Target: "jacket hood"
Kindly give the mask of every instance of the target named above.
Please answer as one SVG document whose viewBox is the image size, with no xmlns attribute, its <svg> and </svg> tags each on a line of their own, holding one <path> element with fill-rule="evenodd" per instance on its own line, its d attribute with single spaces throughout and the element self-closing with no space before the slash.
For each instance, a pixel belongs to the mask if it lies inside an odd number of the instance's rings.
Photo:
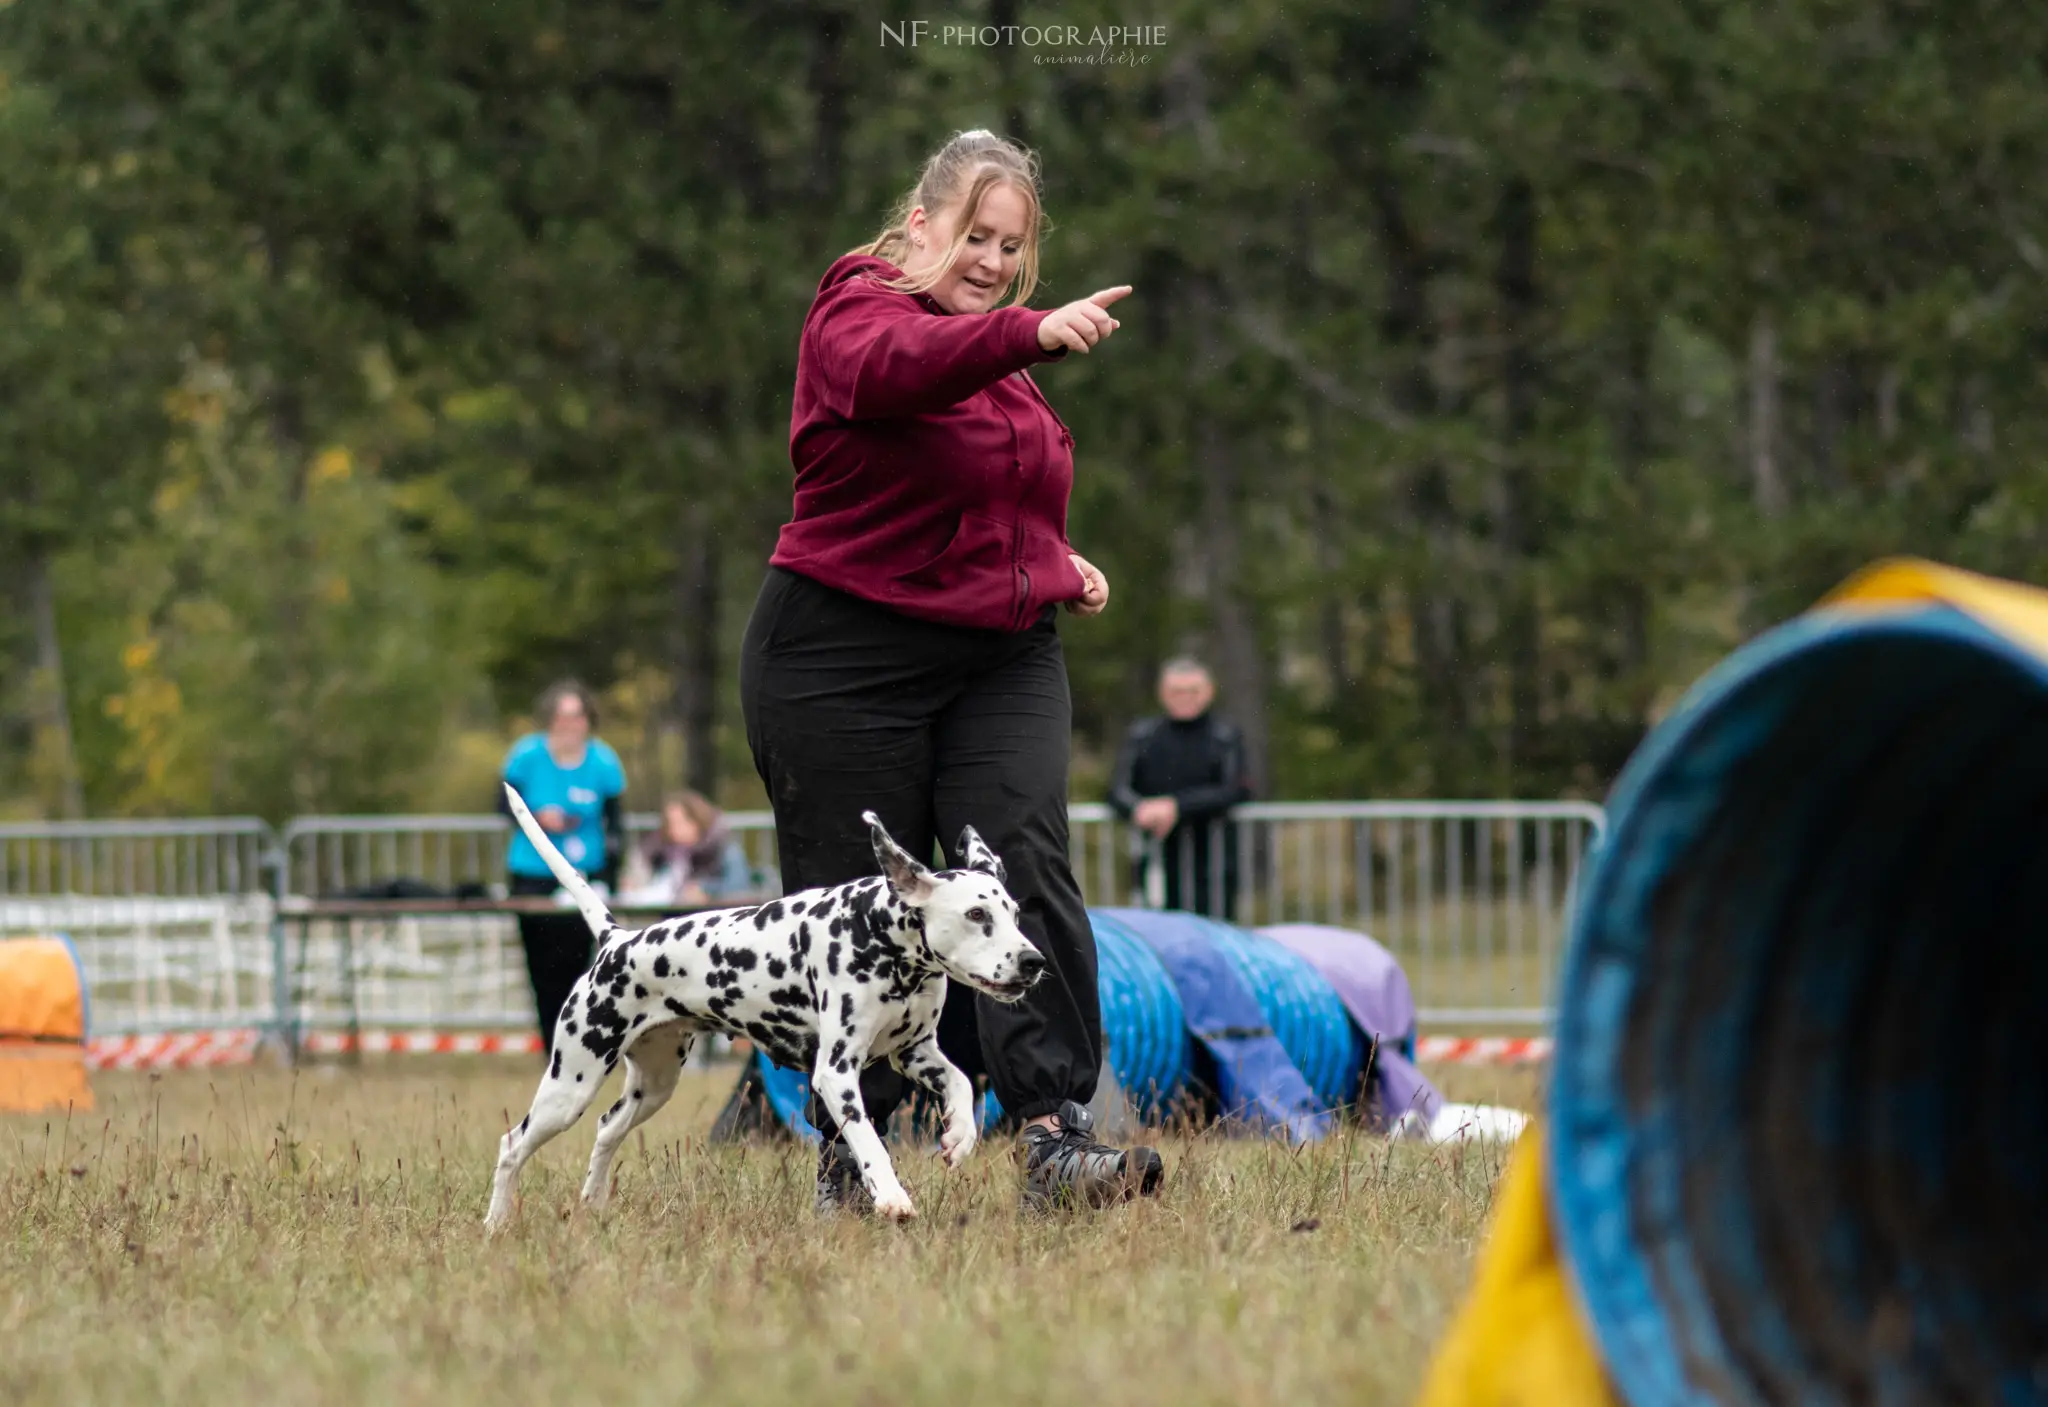
<svg viewBox="0 0 2048 1407">
<path fill-rule="evenodd" d="M 900 267 L 878 256 L 854 253 L 841 256 L 829 267 L 820 283 L 818 291 L 823 292 L 854 277 L 866 274 L 873 274 L 885 279 L 899 277 L 903 272 Z"/>
</svg>

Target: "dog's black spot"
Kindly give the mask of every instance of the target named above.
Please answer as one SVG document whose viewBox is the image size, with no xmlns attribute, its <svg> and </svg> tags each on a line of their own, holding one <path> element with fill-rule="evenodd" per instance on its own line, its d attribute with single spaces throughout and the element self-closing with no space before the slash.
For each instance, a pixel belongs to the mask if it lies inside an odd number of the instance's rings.
<svg viewBox="0 0 2048 1407">
<path fill-rule="evenodd" d="M 643 1000 L 648 996 L 648 989 L 643 985 L 636 983 L 634 986 L 634 994 L 636 999 Z"/>
<path fill-rule="evenodd" d="M 550 1077 L 559 1079 L 562 1065 L 562 1051 L 558 1048 L 553 1051 L 549 1072 Z"/>
<path fill-rule="evenodd" d="M 714 944 L 708 948 L 707 956 L 710 962 L 715 965 L 722 965 L 726 959 L 725 951 L 719 946 Z"/>
<path fill-rule="evenodd" d="M 744 972 L 753 970 L 759 961 L 758 954 L 750 949 L 732 949 L 727 952 L 726 957 L 727 964 L 734 969 Z"/>
<path fill-rule="evenodd" d="M 642 1099 L 643 1095 L 642 1091 L 637 1089 L 632 1092 L 631 1097 L 636 1102 Z"/>
<path fill-rule="evenodd" d="M 836 976 L 839 972 L 841 946 L 836 940 L 829 944 L 827 949 L 826 966 L 829 974 Z"/>
<path fill-rule="evenodd" d="M 801 986 L 792 985 L 770 989 L 766 999 L 771 1005 L 778 1008 L 800 1008 L 806 1004 L 806 992 Z"/>
<path fill-rule="evenodd" d="M 564 1030 L 566 1034 L 575 1035 L 578 1029 L 577 1024 L 572 1020 L 565 1023 Z"/>
<path fill-rule="evenodd" d="M 523 1134 L 529 1126 L 531 1119 L 530 1112 L 527 1116 L 523 1117 L 518 1126 L 517 1132 Z"/>
<path fill-rule="evenodd" d="M 664 953 L 655 957 L 652 966 L 653 975 L 658 979 L 664 979 L 669 975 L 670 967 L 668 958 Z"/>
<path fill-rule="evenodd" d="M 593 999 L 588 1012 L 589 1029 L 582 1036 L 582 1044 L 609 1067 L 614 1060 L 629 1026 L 612 1001 Z"/>
<path fill-rule="evenodd" d="M 839 1017 L 842 1026 L 851 1027 L 854 1020 L 854 1000 L 851 993 L 842 993 Z"/>
<path fill-rule="evenodd" d="M 575 1082 L 580 1084 L 580 1083 L 584 1082 L 584 1074 L 579 1071 L 575 1076 Z"/>
<path fill-rule="evenodd" d="M 847 1043 L 843 1038 L 834 1042 L 829 1058 L 836 1069 L 844 1057 Z"/>
<path fill-rule="evenodd" d="M 786 974 L 787 966 L 782 960 L 770 957 L 766 963 L 766 970 L 769 977 L 773 980 L 781 980 Z"/>
<path fill-rule="evenodd" d="M 804 914 L 806 910 L 806 903 L 802 900 L 793 900 L 789 906 L 789 912 L 793 915 L 800 916 Z"/>
<path fill-rule="evenodd" d="M 665 1007 L 680 1016 L 687 1016 L 691 1014 L 689 1008 L 675 998 L 669 997 L 664 999 Z"/>
</svg>

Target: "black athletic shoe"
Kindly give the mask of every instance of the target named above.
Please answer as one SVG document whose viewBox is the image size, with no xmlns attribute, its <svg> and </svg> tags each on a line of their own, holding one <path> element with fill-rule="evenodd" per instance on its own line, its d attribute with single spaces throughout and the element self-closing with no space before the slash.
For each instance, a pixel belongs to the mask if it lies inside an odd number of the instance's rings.
<svg viewBox="0 0 2048 1407">
<path fill-rule="evenodd" d="M 1161 1191 L 1166 1174 L 1162 1158 L 1153 1148 L 1141 1146 L 1122 1151 L 1096 1142 L 1092 1136 L 1092 1113 L 1082 1105 L 1068 1100 L 1057 1112 L 1058 1130 L 1029 1125 L 1024 1131 L 1025 1171 L 1022 1201 L 1025 1210 L 1043 1210 L 1063 1206 L 1101 1207 Z"/>
<path fill-rule="evenodd" d="M 874 1209 L 872 1199 L 864 1187 L 856 1159 L 842 1138 L 822 1143 L 820 1148 L 817 1174 L 815 1207 L 818 1214 L 828 1216 L 844 1212 L 862 1215 L 871 1214 Z"/>
</svg>

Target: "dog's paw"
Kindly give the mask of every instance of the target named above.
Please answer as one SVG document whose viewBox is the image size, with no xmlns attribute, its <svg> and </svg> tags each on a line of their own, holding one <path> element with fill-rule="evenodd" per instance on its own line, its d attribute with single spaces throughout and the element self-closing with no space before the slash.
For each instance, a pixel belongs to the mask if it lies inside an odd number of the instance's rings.
<svg viewBox="0 0 2048 1407">
<path fill-rule="evenodd" d="M 900 1190 L 876 1196 L 874 1204 L 877 1214 L 894 1222 L 903 1223 L 914 1219 L 917 1214 L 907 1194 Z"/>
<path fill-rule="evenodd" d="M 940 1149 L 944 1162 L 949 1169 L 956 1169 L 972 1154 L 977 1145 L 977 1135 L 971 1127 L 956 1135 L 950 1133 L 942 1134 L 940 1141 Z"/>
</svg>

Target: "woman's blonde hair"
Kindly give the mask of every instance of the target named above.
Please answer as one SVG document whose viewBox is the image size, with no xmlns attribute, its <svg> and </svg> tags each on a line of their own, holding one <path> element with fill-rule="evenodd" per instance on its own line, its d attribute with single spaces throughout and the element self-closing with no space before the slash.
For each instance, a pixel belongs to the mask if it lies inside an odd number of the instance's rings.
<svg viewBox="0 0 2048 1407">
<path fill-rule="evenodd" d="M 1049 226 L 1043 217 L 1037 157 L 1026 148 L 983 129 L 956 133 L 927 160 L 917 184 L 899 201 L 889 223 L 873 241 L 847 252 L 880 257 L 902 268 L 907 265 L 912 248 L 908 233 L 908 218 L 920 204 L 929 218 L 957 205 L 961 213 L 950 247 L 923 274 L 884 281 L 884 286 L 909 294 L 927 291 L 947 273 L 971 231 L 973 216 L 988 190 L 1005 183 L 1022 192 L 1028 209 L 1018 273 L 1012 282 L 1015 304 L 1024 304 L 1035 290 L 1038 272 L 1038 240 Z"/>
</svg>

